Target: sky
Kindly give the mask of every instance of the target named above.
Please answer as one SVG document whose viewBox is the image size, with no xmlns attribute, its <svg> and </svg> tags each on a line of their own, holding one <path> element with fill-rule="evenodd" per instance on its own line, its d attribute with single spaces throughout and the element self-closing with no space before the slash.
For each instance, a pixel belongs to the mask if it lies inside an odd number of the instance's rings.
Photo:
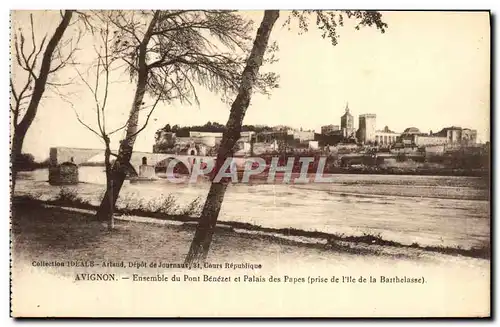
<svg viewBox="0 0 500 327">
<path fill-rule="evenodd" d="M 269 96 L 254 94 L 243 124 L 287 125 L 297 128 L 320 130 L 321 125 L 339 124 L 347 102 L 358 127 L 358 115 L 368 113 L 376 114 L 377 130 L 386 127 L 401 133 L 407 127 L 417 127 L 423 132 L 436 131 L 453 125 L 477 130 L 479 142 L 489 141 L 490 111 L 490 30 L 488 13 L 474 12 L 383 12 L 383 19 L 389 26 L 384 35 L 374 28 L 365 27 L 358 31 L 350 24 L 339 30 L 339 43 L 334 48 L 328 39 L 323 39 L 320 32 L 311 27 L 308 33 L 299 36 L 296 29 L 281 27 L 289 13 L 282 11 L 270 38 L 280 46 L 277 55 L 280 61 L 262 68 L 280 74 L 280 87 Z M 77 121 L 75 111 L 90 125 L 96 120 L 92 110 L 94 104 L 92 94 L 82 85 L 72 85 L 61 90 L 71 95 L 73 108 L 54 94 L 48 93 L 41 105 L 24 143 L 23 151 L 31 153 L 39 160 L 47 159 L 50 147 L 59 146 L 86 148 L 102 148 L 100 140 Z M 198 125 L 211 121 L 225 124 L 229 114 L 229 105 L 221 102 L 218 96 L 199 88 L 200 105 L 182 105 L 178 103 L 158 106 L 148 125 L 136 140 L 136 151 L 152 151 L 155 131 L 167 124 Z M 112 86 L 109 99 L 108 121 L 111 129 L 122 125 L 128 114 L 135 89 L 133 84 L 117 83 Z M 41 39 L 43 31 L 52 33 L 59 18 L 59 12 L 34 12 L 37 39 Z M 27 31 L 29 24 L 26 13 L 15 12 L 12 18 L 15 31 L 18 25 Z M 77 55 L 78 61 L 84 64 L 92 55 L 92 48 L 86 40 Z M 77 72 L 69 66 L 57 77 L 62 81 L 74 78 Z M 244 12 L 258 26 L 264 12 Z M 123 134 L 118 132 L 112 140 L 115 148 Z M 18 71 L 14 65 L 12 72 L 15 78 L 21 78 Z"/>
</svg>

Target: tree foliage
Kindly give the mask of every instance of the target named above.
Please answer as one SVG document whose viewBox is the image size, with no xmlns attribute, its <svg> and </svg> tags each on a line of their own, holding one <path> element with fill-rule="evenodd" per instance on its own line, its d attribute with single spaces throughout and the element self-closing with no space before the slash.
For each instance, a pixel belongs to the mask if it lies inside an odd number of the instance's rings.
<svg viewBox="0 0 500 327">
<path fill-rule="evenodd" d="M 343 27 L 346 19 L 354 19 L 356 22 L 355 29 L 358 30 L 362 27 L 370 27 L 374 26 L 384 34 L 388 26 L 382 19 L 382 14 L 377 11 L 352 11 L 354 10 L 336 11 L 308 10 L 292 10 L 292 11 L 285 21 L 284 26 L 289 28 L 291 31 L 293 22 L 298 24 L 299 34 L 302 34 L 308 32 L 311 24 L 311 20 L 313 20 L 316 28 L 320 31 L 322 37 L 330 39 L 333 46 L 337 46 L 340 35 L 338 33 L 339 28 Z"/>
<path fill-rule="evenodd" d="M 120 11 L 98 12 L 99 18 L 111 21 L 114 28 L 113 37 L 113 52 L 128 64 L 127 70 L 132 79 L 137 78 L 140 68 L 139 55 L 144 35 L 148 32 L 148 22 L 153 22 L 150 40 L 146 44 L 147 93 L 154 98 L 161 96 L 161 101 L 170 102 L 177 100 L 182 102 L 199 104 L 197 88 L 201 86 L 220 95 L 225 100 L 234 95 L 238 87 L 251 40 L 252 22 L 246 19 L 237 12 L 221 10 L 174 10 L 172 11 L 138 11 L 130 12 Z M 267 94 L 274 88 L 278 87 L 278 76 L 274 73 L 264 73 L 259 76 L 259 91 Z"/>
<path fill-rule="evenodd" d="M 167 132 L 171 132 L 176 133 L 176 136 L 181 137 L 188 137 L 190 131 L 222 133 L 227 130 L 226 125 L 216 122 L 210 122 L 210 121 L 203 125 L 181 126 L 175 125 L 172 127 L 168 124 L 158 130 L 155 135 L 155 140 L 157 140 L 162 133 Z M 273 127 L 265 125 L 242 125 L 242 132 L 252 131 L 256 132 L 269 131 L 273 130 Z"/>
</svg>

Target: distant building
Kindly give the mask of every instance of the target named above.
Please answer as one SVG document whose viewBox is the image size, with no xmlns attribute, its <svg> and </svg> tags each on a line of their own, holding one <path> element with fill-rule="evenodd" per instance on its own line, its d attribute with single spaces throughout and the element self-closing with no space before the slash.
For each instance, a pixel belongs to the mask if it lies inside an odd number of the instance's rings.
<svg viewBox="0 0 500 327">
<path fill-rule="evenodd" d="M 476 144 L 477 142 L 477 130 L 467 129 L 469 128 L 465 128 L 463 129 L 462 130 L 462 143 L 469 144 Z"/>
<path fill-rule="evenodd" d="M 309 149 L 316 150 L 319 148 L 319 142 L 317 141 L 309 141 L 308 143 Z"/>
<path fill-rule="evenodd" d="M 403 132 L 397 141 L 405 146 L 415 146 L 420 147 L 424 146 L 453 145 L 458 146 L 474 144 L 476 143 L 477 133 L 475 130 L 467 129 L 463 129 L 459 127 L 452 126 L 444 129 L 437 133 L 430 133 L 428 134 L 420 132 L 418 128 L 412 127 L 408 128 Z"/>
<path fill-rule="evenodd" d="M 436 134 L 428 134 L 420 132 L 419 128 L 413 127 L 409 127 L 402 133 L 398 141 L 400 143 L 406 146 L 416 147 L 431 146 L 443 145 L 448 143 L 446 138 Z"/>
<path fill-rule="evenodd" d="M 424 133 L 421 133 L 419 129 L 415 127 L 410 127 L 406 129 L 405 129 L 403 133 L 401 134 L 406 135 L 422 134 Z"/>
<path fill-rule="evenodd" d="M 256 132 L 254 131 L 245 131 L 240 133 L 240 137 L 239 141 L 244 142 L 251 142 L 252 138 L 255 137 Z"/>
<path fill-rule="evenodd" d="M 401 134 L 402 133 L 397 133 L 389 129 L 387 125 L 383 130 L 379 130 L 375 131 L 375 142 L 379 145 L 391 145 L 396 143 Z"/>
<path fill-rule="evenodd" d="M 447 144 L 475 144 L 477 141 L 477 131 L 466 128 L 457 127 L 454 126 L 450 127 L 444 128 L 439 132 L 433 135 L 444 137 L 447 139 Z"/>
<path fill-rule="evenodd" d="M 376 136 L 376 114 L 364 114 L 359 116 L 358 142 L 366 144 L 369 143 L 374 143 L 376 140 L 375 136 Z"/>
<path fill-rule="evenodd" d="M 340 131 L 340 126 L 338 125 L 334 125 L 330 124 L 330 125 L 321 126 L 321 134 L 326 135 L 328 135 L 334 132 Z"/>
<path fill-rule="evenodd" d="M 205 132 L 193 131 L 189 131 L 189 137 L 209 137 L 222 138 L 223 134 L 222 132 Z"/>
<path fill-rule="evenodd" d="M 279 145 L 277 140 L 272 141 L 274 142 L 269 143 L 259 142 L 254 144 L 253 149 L 253 154 L 256 155 L 262 154 L 267 152 L 271 152 L 278 151 L 279 149 Z"/>
<path fill-rule="evenodd" d="M 437 136 L 431 135 L 415 135 L 413 139 L 413 143 L 417 146 L 419 147 L 423 146 L 427 146 L 444 145 L 448 143 L 446 138 L 444 137 Z"/>
<path fill-rule="evenodd" d="M 350 111 L 347 102 L 344 115 L 341 116 L 341 128 L 342 134 L 344 138 L 354 137 L 355 133 L 354 122 L 354 118 L 350 113 Z"/>
<path fill-rule="evenodd" d="M 251 155 L 252 149 L 252 144 L 244 141 L 240 138 L 241 139 L 237 141 L 236 152 L 235 150 L 234 155 L 238 156 L 247 155 Z"/>
<path fill-rule="evenodd" d="M 289 136 L 287 132 L 285 131 L 271 130 L 273 131 L 263 131 L 256 134 L 256 142 L 271 143 L 272 143 L 276 140 L 283 141 L 281 140 L 293 139 L 293 136 Z"/>
<path fill-rule="evenodd" d="M 201 143 L 201 138 L 182 137 L 178 137 L 176 140 L 176 146 L 175 151 L 177 154 L 190 155 L 200 155 L 204 156 L 208 154 L 210 148 L 213 148 L 212 144 L 208 145 L 208 146 L 202 142 Z"/>
<path fill-rule="evenodd" d="M 314 131 L 294 131 L 293 134 L 293 138 L 300 141 L 300 142 L 304 142 L 314 140 L 315 135 Z"/>
<path fill-rule="evenodd" d="M 415 136 L 424 135 L 426 134 L 421 132 L 418 128 L 414 127 L 408 127 L 410 128 L 406 128 L 400 136 L 397 141 L 400 145 L 404 147 L 415 146 Z"/>
</svg>

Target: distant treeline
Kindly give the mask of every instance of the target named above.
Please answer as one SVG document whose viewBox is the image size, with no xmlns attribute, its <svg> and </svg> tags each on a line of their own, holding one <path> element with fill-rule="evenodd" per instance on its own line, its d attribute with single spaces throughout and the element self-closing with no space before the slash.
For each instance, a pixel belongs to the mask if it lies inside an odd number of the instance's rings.
<svg viewBox="0 0 500 327">
<path fill-rule="evenodd" d="M 41 162 L 37 162 L 32 154 L 28 153 L 22 153 L 18 158 L 16 161 L 17 167 L 19 167 L 19 171 L 29 171 L 42 168 L 47 168 L 49 165 L 49 160 L 48 158 Z"/>
<path fill-rule="evenodd" d="M 165 126 L 157 131 L 157 136 L 162 132 L 171 132 L 176 133 L 176 136 L 181 137 L 189 137 L 189 132 L 192 131 L 207 132 L 222 133 L 226 131 L 226 126 L 222 124 L 215 122 L 210 122 L 210 121 L 203 125 L 183 126 L 175 125 L 171 126 L 170 124 L 165 125 Z M 256 132 L 269 131 L 273 130 L 273 128 L 269 126 L 263 125 L 242 125 L 242 131 L 252 131 Z"/>
<path fill-rule="evenodd" d="M 46 159 L 40 162 L 35 161 L 35 159 L 33 155 L 29 153 L 22 153 L 19 157 L 17 161 L 18 166 L 20 171 L 31 171 L 37 169 L 48 168 L 50 163 L 49 157 Z M 85 162 L 80 164 L 80 166 L 105 166 L 104 162 Z"/>
<path fill-rule="evenodd" d="M 102 167 L 100 166 L 104 167 L 105 165 L 104 161 L 100 162 L 84 162 L 78 165 L 81 166 L 87 166 L 98 167 Z"/>
</svg>

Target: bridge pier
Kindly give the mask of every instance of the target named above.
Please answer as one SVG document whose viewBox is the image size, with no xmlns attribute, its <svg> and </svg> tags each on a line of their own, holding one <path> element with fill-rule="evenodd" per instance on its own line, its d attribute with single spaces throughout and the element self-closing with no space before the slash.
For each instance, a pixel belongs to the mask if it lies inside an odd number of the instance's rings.
<svg viewBox="0 0 500 327">
<path fill-rule="evenodd" d="M 142 159 L 142 163 L 139 167 L 139 171 L 138 176 L 139 178 L 152 179 L 156 178 L 155 166 L 153 165 L 148 165 L 147 158 L 148 157 L 143 157 Z"/>
<path fill-rule="evenodd" d="M 49 166 L 49 185 L 74 185 L 79 183 L 79 177 L 78 166 L 72 162 L 65 162 L 61 164 L 53 166 L 53 165 Z"/>
<path fill-rule="evenodd" d="M 54 185 L 72 185 L 79 183 L 78 165 L 84 162 L 96 155 L 103 152 L 103 150 L 95 149 L 84 149 L 60 147 L 50 148 L 49 165 L 49 184 Z"/>
</svg>

